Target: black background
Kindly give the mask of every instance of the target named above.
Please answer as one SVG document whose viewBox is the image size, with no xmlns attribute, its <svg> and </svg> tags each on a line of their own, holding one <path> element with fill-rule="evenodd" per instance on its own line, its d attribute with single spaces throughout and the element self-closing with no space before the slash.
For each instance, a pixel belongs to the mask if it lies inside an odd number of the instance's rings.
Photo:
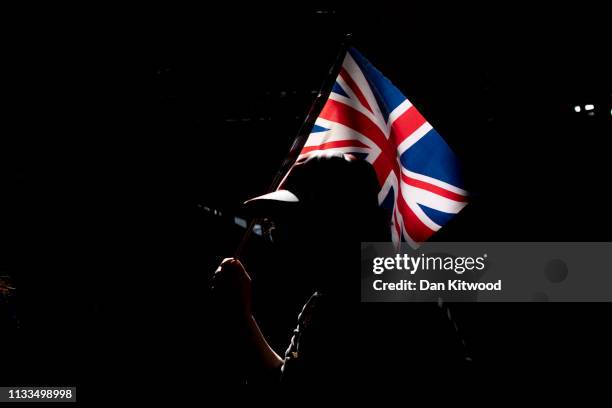
<svg viewBox="0 0 612 408">
<path fill-rule="evenodd" d="M 6 122 L 2 140 L 2 275 L 8 275 L 17 289 L 13 301 L 18 315 L 3 327 L 4 381 L 10 384 L 78 384 L 86 395 L 99 397 L 102 382 L 154 380 L 202 381 L 187 370 L 211 371 L 210 356 L 206 277 L 223 257 L 231 255 L 243 232 L 228 217 L 239 213 L 238 203 L 267 189 L 336 54 L 344 32 L 352 32 L 355 46 L 404 92 L 463 160 L 474 201 L 433 239 L 441 241 L 608 241 L 610 228 L 607 201 L 611 95 L 608 26 L 601 9 L 586 3 L 569 7 L 501 6 L 497 8 L 413 4 L 360 8 L 278 8 L 124 9 L 16 10 L 6 14 Z M 479 304 L 462 306 L 467 341 L 476 363 L 547 368 L 609 359 L 606 304 Z M 296 292 L 300 277 L 283 276 L 261 256 L 244 260 L 255 278 L 256 311 L 278 351 L 284 349 L 304 294 Z M 255 238 L 248 253 L 270 254 L 271 249 Z M 595 116 L 574 112 L 574 105 L 596 104 Z M 221 218 L 203 210 L 202 206 L 223 211 Z M 371 313 L 384 312 L 385 305 L 372 305 Z"/>
</svg>

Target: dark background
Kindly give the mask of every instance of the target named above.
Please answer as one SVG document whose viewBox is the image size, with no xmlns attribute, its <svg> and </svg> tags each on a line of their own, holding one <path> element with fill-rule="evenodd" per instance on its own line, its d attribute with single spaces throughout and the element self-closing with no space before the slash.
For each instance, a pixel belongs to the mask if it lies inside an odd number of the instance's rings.
<svg viewBox="0 0 612 408">
<path fill-rule="evenodd" d="M 4 308 L 2 381 L 11 384 L 78 384 L 86 395 L 99 396 L 101 384 L 140 379 L 200 381 L 187 370 L 209 373 L 212 363 L 206 277 L 223 257 L 231 255 L 244 230 L 232 223 L 242 201 L 267 189 L 336 54 L 344 33 L 352 32 L 354 45 L 405 93 L 463 160 L 474 201 L 433 239 L 444 241 L 610 241 L 607 208 L 611 95 L 608 24 L 601 9 L 587 3 L 567 7 L 501 6 L 496 8 L 410 3 L 401 6 L 334 8 L 169 9 L 17 10 L 6 13 L 6 126 L 1 140 L 3 246 L 0 273 L 16 288 Z M 476 363 L 546 368 L 578 362 L 609 361 L 606 304 L 461 305 L 465 336 Z M 255 279 L 255 306 L 262 325 L 279 351 L 284 350 L 305 294 L 298 291 L 299 277 L 282 275 L 274 264 L 265 262 L 272 249 L 255 236 L 244 258 Z M 595 104 L 593 115 L 574 111 L 575 105 Z M 385 305 L 372 305 L 371 313 L 384 312 Z"/>
</svg>

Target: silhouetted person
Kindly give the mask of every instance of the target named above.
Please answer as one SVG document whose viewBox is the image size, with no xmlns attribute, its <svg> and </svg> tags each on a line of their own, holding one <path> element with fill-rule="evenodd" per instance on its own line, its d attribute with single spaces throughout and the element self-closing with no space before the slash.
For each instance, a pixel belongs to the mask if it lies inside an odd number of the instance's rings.
<svg viewBox="0 0 612 408">
<path fill-rule="evenodd" d="M 373 166 L 350 155 L 339 154 L 332 156 L 314 156 L 296 163 L 277 191 L 246 201 L 246 208 L 253 215 L 273 218 L 275 227 L 271 232 L 272 239 L 288 260 L 286 274 L 299 273 L 305 286 L 314 290 L 299 316 L 289 347 L 282 356 L 270 347 L 251 312 L 251 290 L 250 277 L 238 260 L 231 258 L 224 259 L 214 275 L 214 293 L 224 301 L 226 311 L 231 310 L 238 328 L 234 335 L 243 334 L 250 376 L 255 380 L 263 378 L 284 382 L 324 383 L 342 378 L 358 379 L 377 371 L 397 366 L 403 369 L 406 362 L 421 360 L 420 341 L 409 341 L 411 337 L 435 336 L 441 333 L 420 333 L 418 319 L 431 319 L 431 314 L 413 313 L 423 305 L 412 305 L 412 314 L 404 306 L 399 314 L 397 304 L 382 305 L 360 304 L 360 243 L 388 241 L 390 228 L 386 212 L 379 207 L 377 197 L 379 186 Z M 437 350 L 439 356 L 452 351 L 448 350 Z M 385 374 L 376 372 L 377 378 Z"/>
</svg>

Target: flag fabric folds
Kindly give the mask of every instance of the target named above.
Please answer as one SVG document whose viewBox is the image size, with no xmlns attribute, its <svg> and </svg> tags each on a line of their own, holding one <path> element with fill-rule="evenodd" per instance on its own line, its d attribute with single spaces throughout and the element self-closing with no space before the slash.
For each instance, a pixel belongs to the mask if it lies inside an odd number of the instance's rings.
<svg viewBox="0 0 612 408">
<path fill-rule="evenodd" d="M 378 198 L 380 205 L 390 211 L 392 240 L 397 244 L 403 241 L 415 246 L 429 238 L 444 225 L 467 204 L 467 193 L 463 188 L 457 158 L 445 141 L 402 93 L 354 48 L 349 47 L 331 92 L 302 149 L 299 158 L 311 155 L 349 153 L 372 164 L 376 172 L 380 186 Z"/>
</svg>

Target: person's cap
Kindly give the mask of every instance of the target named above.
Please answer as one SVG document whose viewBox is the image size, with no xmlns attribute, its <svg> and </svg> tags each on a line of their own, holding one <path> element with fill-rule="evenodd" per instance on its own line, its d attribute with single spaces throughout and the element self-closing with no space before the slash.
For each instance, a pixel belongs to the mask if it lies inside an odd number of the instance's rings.
<svg viewBox="0 0 612 408">
<path fill-rule="evenodd" d="M 379 187 L 373 167 L 367 162 L 349 154 L 335 154 L 331 155 L 313 155 L 297 161 L 286 176 L 276 191 L 249 199 L 244 204 L 245 209 L 252 215 L 268 215 L 278 212 L 301 208 L 323 207 L 328 208 L 345 205 L 352 206 L 377 205 L 376 199 Z"/>
</svg>

